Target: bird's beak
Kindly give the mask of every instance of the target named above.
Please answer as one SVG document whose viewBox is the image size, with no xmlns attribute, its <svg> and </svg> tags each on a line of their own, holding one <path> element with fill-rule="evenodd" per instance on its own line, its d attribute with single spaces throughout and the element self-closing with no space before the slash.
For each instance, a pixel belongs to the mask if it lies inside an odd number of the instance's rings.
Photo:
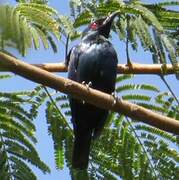
<svg viewBox="0 0 179 180">
<path fill-rule="evenodd" d="M 103 23 L 103 25 L 109 24 L 108 23 L 113 21 L 116 16 L 120 14 L 120 13 L 121 12 L 117 11 L 113 13 L 108 16 Z"/>
</svg>

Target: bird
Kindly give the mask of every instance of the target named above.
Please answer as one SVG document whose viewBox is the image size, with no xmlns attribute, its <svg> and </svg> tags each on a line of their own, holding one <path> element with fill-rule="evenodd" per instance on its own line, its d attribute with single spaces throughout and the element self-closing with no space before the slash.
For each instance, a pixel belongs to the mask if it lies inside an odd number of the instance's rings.
<svg viewBox="0 0 179 180">
<path fill-rule="evenodd" d="M 117 54 L 113 46 L 108 39 L 110 34 L 111 27 L 114 19 L 119 13 L 115 12 L 107 16 L 96 20 L 90 23 L 87 28 L 83 31 L 81 41 L 79 44 L 71 48 L 66 59 L 66 64 L 68 68 L 68 78 L 79 83 L 85 84 L 87 86 L 101 91 L 106 93 L 111 94 L 115 91 L 115 83 L 117 71 L 117 65 L 118 61 Z M 69 102 L 71 110 L 71 120 L 73 125 L 74 137 L 72 157 L 72 168 L 82 170 L 88 168 L 89 157 L 91 141 L 99 137 L 104 127 L 108 114 L 108 110 L 103 109 L 95 106 L 83 101 L 76 99 L 69 95 Z"/>
</svg>

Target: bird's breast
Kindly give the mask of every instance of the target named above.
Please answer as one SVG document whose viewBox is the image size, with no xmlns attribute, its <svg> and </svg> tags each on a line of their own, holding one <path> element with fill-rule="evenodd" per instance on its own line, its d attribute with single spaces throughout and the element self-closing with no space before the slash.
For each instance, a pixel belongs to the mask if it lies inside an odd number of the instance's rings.
<svg viewBox="0 0 179 180">
<path fill-rule="evenodd" d="M 117 55 L 112 45 L 109 41 L 107 41 L 100 43 L 92 42 L 81 44 L 81 52 L 79 58 L 77 73 L 77 78 L 79 82 L 85 81 L 87 84 L 90 80 L 92 82 L 93 86 L 94 87 L 101 90 L 105 89 L 105 87 L 109 87 L 109 89 L 112 89 L 114 83 L 116 75 L 117 61 Z"/>
</svg>

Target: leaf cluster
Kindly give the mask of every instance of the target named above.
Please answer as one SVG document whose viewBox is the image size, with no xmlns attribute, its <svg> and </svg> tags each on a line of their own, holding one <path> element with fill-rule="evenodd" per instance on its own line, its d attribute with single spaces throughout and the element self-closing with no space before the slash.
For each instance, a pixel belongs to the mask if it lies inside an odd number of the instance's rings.
<svg viewBox="0 0 179 180">
<path fill-rule="evenodd" d="M 46 97 L 45 93 L 41 93 L 41 88 L 37 87 L 34 91 L 7 92 L 0 92 L 0 158 L 0 179 L 16 179 L 33 180 L 37 179 L 36 176 L 32 170 L 30 164 L 35 166 L 45 173 L 49 173 L 50 171 L 49 167 L 41 160 L 35 148 L 37 141 L 35 134 L 36 129 L 33 120 L 37 117 L 38 111 L 39 106 L 43 103 Z M 9 75 L 1 75 L 0 79 L 9 78 Z"/>
<path fill-rule="evenodd" d="M 18 50 L 21 55 L 26 55 L 29 48 L 33 48 L 38 49 L 41 43 L 43 44 L 44 48 L 48 48 L 50 44 L 52 48 L 56 53 L 57 49 L 56 44 L 54 41 L 54 37 L 60 40 L 59 25 L 57 20 L 58 15 L 57 11 L 47 5 L 43 3 L 38 3 L 35 1 L 26 2 L 22 1 L 13 7 L 9 5 L 1 5 L 0 8 L 0 46 L 1 50 L 7 50 L 7 47 L 12 47 Z"/>
</svg>

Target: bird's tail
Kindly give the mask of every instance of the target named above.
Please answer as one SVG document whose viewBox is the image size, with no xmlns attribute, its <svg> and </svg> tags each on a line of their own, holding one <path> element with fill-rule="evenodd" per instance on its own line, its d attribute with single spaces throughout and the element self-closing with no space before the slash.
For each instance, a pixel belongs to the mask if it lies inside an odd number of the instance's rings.
<svg viewBox="0 0 179 180">
<path fill-rule="evenodd" d="M 75 137 L 73 150 L 72 161 L 72 167 L 75 169 L 86 169 L 88 166 L 89 157 L 90 149 L 91 139 L 92 133 L 89 131 L 87 132 L 80 134 L 82 133 L 75 133 Z"/>
</svg>

